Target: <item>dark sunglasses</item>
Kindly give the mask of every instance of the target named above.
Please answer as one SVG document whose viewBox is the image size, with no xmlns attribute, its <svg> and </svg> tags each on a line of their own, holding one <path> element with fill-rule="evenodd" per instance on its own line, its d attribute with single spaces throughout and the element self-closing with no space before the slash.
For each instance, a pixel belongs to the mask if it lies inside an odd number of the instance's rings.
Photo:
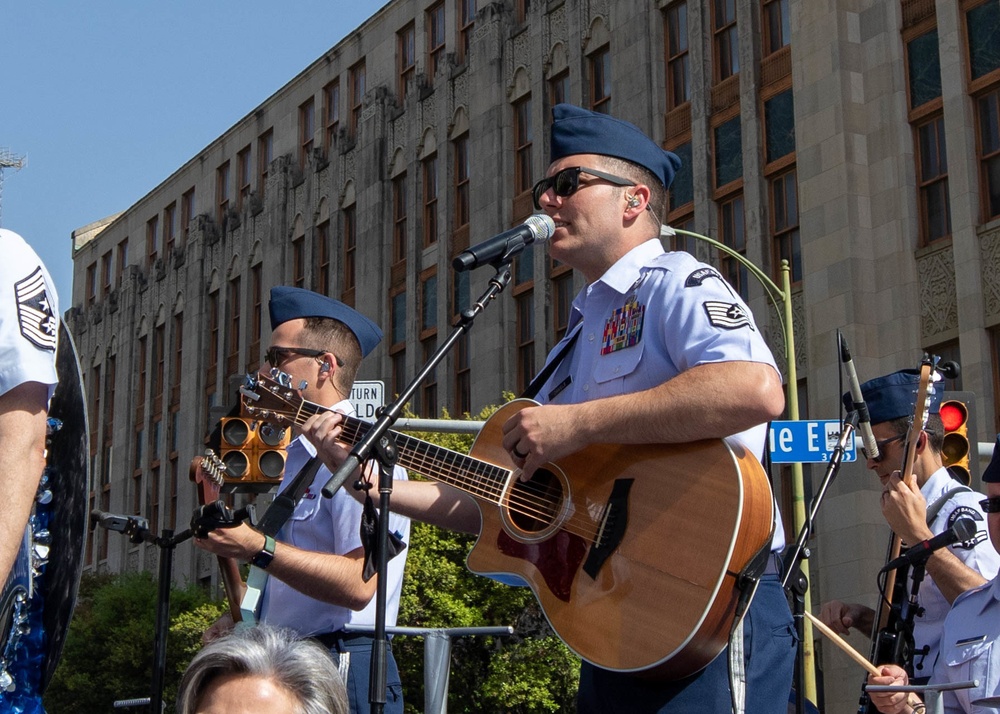
<svg viewBox="0 0 1000 714">
<path fill-rule="evenodd" d="M 994 496 L 980 501 L 979 503 L 982 509 L 986 513 L 1000 513 L 1000 496 Z"/>
<path fill-rule="evenodd" d="M 619 186 L 636 186 L 635 182 L 594 169 L 579 166 L 562 169 L 552 176 L 541 179 L 532 187 L 532 196 L 535 209 L 541 210 L 541 199 L 544 193 L 552 188 L 556 196 L 565 198 L 576 192 L 580 186 L 580 174 L 584 173 L 604 180 Z"/>
<path fill-rule="evenodd" d="M 266 351 L 264 357 L 265 361 L 272 367 L 277 367 L 291 355 L 298 355 L 308 357 L 319 357 L 327 353 L 326 351 L 313 349 L 301 348 L 271 346 Z"/>
<path fill-rule="evenodd" d="M 901 434 L 896 436 L 875 442 L 880 454 L 877 460 L 881 460 L 882 457 L 881 453 L 886 445 L 893 442 L 902 440 L 906 438 L 906 434 Z M 869 459 L 870 457 L 866 448 L 862 447 L 860 450 L 865 459 Z"/>
</svg>

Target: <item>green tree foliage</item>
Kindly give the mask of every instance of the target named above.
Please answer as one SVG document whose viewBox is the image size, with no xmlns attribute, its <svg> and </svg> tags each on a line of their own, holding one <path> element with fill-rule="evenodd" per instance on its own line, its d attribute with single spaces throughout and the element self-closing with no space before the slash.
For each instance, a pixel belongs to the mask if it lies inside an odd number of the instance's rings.
<svg viewBox="0 0 1000 714">
<path fill-rule="evenodd" d="M 419 627 L 515 626 L 512 637 L 464 637 L 453 639 L 448 708 L 450 712 L 474 714 L 557 712 L 573 712 L 580 662 L 551 631 L 531 591 L 525 587 L 511 587 L 469 572 L 464 561 L 475 540 L 473 536 L 448 532 L 429 525 L 413 522 L 398 624 Z M 392 646 L 402 674 L 407 714 L 417 714 L 423 710 L 424 687 L 423 638 L 396 637 Z M 467 454 L 474 437 L 446 433 L 423 435 L 419 438 Z M 484 421 L 497 409 L 491 406 L 475 417 Z"/>
<path fill-rule="evenodd" d="M 47 711 L 68 714 L 111 711 L 114 700 L 149 696 L 152 678 L 154 637 L 158 586 L 153 576 L 147 573 L 134 573 L 115 576 L 86 574 L 82 579 L 77 606 L 69 630 L 62 658 L 44 697 Z M 201 633 L 224 612 L 224 603 L 212 602 L 204 591 L 195 585 L 182 589 L 172 589 L 170 601 L 170 628 L 167 638 L 167 667 L 164 680 L 164 698 L 171 712 L 180 676 L 200 646 Z"/>
</svg>

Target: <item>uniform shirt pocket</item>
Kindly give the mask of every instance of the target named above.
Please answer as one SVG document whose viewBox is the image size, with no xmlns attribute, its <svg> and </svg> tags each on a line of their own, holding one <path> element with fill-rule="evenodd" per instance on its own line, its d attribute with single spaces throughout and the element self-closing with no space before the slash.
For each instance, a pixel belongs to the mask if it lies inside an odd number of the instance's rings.
<svg viewBox="0 0 1000 714">
<path fill-rule="evenodd" d="M 996 665 L 991 665 L 991 653 L 994 643 L 988 637 L 982 638 L 962 638 L 946 648 L 941 654 L 949 670 L 948 680 L 953 682 L 975 680 L 979 680 L 979 687 L 972 689 L 955 692 L 959 699 L 976 699 L 998 690 L 998 673 Z"/>
<path fill-rule="evenodd" d="M 641 360 L 643 352 L 643 346 L 641 342 L 634 346 L 614 351 L 600 357 L 597 361 L 594 372 L 594 381 L 599 385 L 602 395 L 619 393 L 623 391 L 624 380 L 636 370 Z"/>
</svg>

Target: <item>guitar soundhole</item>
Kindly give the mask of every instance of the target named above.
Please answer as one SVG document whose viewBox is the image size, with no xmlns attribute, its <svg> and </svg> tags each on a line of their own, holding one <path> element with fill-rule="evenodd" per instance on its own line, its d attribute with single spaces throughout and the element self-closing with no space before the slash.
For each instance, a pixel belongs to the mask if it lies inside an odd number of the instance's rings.
<svg viewBox="0 0 1000 714">
<path fill-rule="evenodd" d="M 550 471 L 539 469 L 528 482 L 517 481 L 507 495 L 507 506 L 510 522 L 517 528 L 528 533 L 535 533 L 549 528 L 559 516 L 563 501 L 563 488 L 560 479 Z"/>
</svg>

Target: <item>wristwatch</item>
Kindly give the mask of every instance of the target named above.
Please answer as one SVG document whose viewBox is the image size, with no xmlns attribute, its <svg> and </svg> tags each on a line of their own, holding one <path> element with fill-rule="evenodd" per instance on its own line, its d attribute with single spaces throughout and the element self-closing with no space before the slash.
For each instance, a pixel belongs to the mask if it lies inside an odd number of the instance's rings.
<svg viewBox="0 0 1000 714">
<path fill-rule="evenodd" d="M 275 550 L 275 541 L 273 537 L 265 534 L 265 543 L 263 549 L 250 560 L 250 564 L 261 569 L 265 569 L 269 566 L 273 559 Z"/>
</svg>

